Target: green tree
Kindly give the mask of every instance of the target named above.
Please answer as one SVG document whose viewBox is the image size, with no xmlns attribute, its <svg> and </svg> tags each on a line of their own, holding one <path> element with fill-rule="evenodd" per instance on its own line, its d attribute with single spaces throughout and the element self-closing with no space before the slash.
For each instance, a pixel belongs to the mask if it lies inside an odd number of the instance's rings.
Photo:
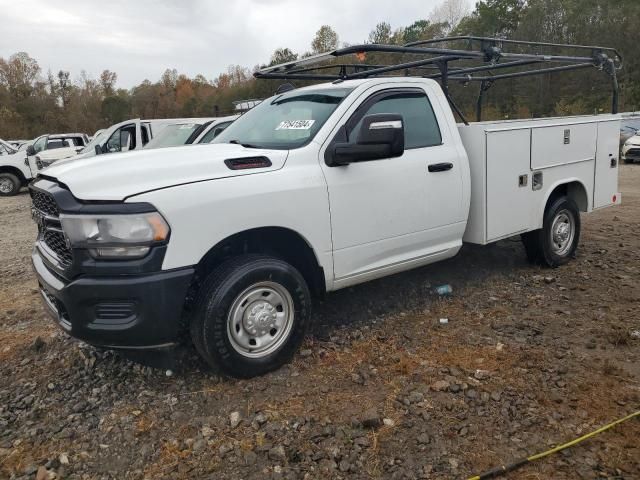
<svg viewBox="0 0 640 480">
<path fill-rule="evenodd" d="M 375 28 L 370 33 L 368 39 L 368 43 L 377 44 L 387 44 L 391 43 L 392 32 L 391 25 L 386 22 L 382 22 L 377 24 Z"/>
<path fill-rule="evenodd" d="M 522 16 L 526 9 L 526 0 L 480 0 L 476 5 L 474 12 L 460 21 L 456 28 L 459 33 L 472 33 L 476 35 L 491 36 L 498 36 L 507 38 L 515 32 L 519 25 Z"/>
<path fill-rule="evenodd" d="M 337 33 L 328 25 L 324 25 L 320 27 L 311 43 L 312 53 L 317 54 L 333 50 L 338 48 L 339 42 Z"/>
<path fill-rule="evenodd" d="M 269 65 L 270 66 L 276 65 L 289 62 L 294 61 L 298 59 L 298 54 L 294 53 L 288 48 L 279 48 L 274 51 L 271 57 Z"/>
</svg>

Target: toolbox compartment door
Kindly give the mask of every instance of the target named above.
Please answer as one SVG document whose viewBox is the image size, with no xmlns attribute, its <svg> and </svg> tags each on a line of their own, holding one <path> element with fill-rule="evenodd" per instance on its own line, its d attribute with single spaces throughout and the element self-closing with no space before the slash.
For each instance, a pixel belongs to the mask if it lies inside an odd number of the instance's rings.
<svg viewBox="0 0 640 480">
<path fill-rule="evenodd" d="M 619 119 L 614 121 L 598 122 L 597 143 L 597 149 L 595 167 L 594 195 L 593 208 L 599 208 L 611 205 L 620 202 L 620 195 L 618 191 L 619 151 L 620 123 Z"/>
<path fill-rule="evenodd" d="M 530 129 L 487 132 L 486 147 L 487 151 L 486 156 L 487 179 L 486 198 L 487 226 L 487 241 L 490 242 L 528 230 L 533 222 L 534 208 L 532 197 L 530 167 Z"/>
<path fill-rule="evenodd" d="M 563 165 L 591 160 L 595 159 L 597 133 L 597 123 L 583 123 L 581 124 L 570 124 L 535 127 L 531 131 L 531 170 L 537 170 L 552 167 L 558 165 Z"/>
</svg>

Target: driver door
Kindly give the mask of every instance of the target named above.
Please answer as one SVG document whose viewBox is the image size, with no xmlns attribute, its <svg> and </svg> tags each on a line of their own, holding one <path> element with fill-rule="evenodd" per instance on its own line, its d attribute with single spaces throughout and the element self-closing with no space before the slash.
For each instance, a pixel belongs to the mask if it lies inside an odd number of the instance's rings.
<svg viewBox="0 0 640 480">
<path fill-rule="evenodd" d="M 32 177 L 35 177 L 39 171 L 36 164 L 36 155 L 46 149 L 48 138 L 47 134 L 42 136 L 37 138 L 33 144 L 33 150 L 27 148 L 26 158 L 25 162 L 29 168 L 31 172 Z M 28 153 L 32 153 L 31 155 Z"/>
<path fill-rule="evenodd" d="M 327 166 L 321 153 L 321 164 L 328 185 L 333 245 L 335 286 L 339 288 L 405 269 L 420 263 L 429 263 L 428 259 L 451 248 L 447 243 L 451 240 L 447 224 L 455 221 L 462 214 L 462 181 L 456 146 L 450 140 L 448 132 L 441 131 L 435 111 L 426 89 L 410 84 L 401 88 L 379 87 L 359 104 L 351 109 L 336 128 L 346 125 L 349 143 L 355 142 L 364 115 L 387 113 L 402 115 L 405 134 L 405 150 L 401 157 L 352 163 L 342 166 Z M 445 165 L 451 166 L 436 173 L 433 165 Z"/>
</svg>

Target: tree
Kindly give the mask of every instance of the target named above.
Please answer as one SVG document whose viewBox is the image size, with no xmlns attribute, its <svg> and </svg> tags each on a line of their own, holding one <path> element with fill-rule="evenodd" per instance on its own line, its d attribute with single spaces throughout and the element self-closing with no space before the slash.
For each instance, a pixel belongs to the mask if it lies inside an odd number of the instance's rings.
<svg viewBox="0 0 640 480">
<path fill-rule="evenodd" d="M 69 100 L 73 87 L 70 81 L 70 72 L 60 70 L 58 73 L 58 81 L 57 90 L 64 110 L 68 107 Z"/>
<path fill-rule="evenodd" d="M 404 29 L 403 34 L 403 43 L 409 43 L 421 40 L 426 40 L 445 36 L 449 29 L 448 23 L 432 23 L 427 20 L 419 20 Z"/>
<path fill-rule="evenodd" d="M 476 5 L 476 7 L 472 15 L 459 22 L 457 29 L 460 33 L 472 33 L 476 35 L 495 36 L 503 37 L 507 38 L 513 35 L 520 23 L 520 19 L 526 9 L 526 0 L 480 0 Z"/>
<path fill-rule="evenodd" d="M 433 10 L 430 19 L 432 23 L 443 23 L 448 25 L 448 31 L 452 31 L 458 26 L 462 19 L 468 15 L 470 11 L 468 0 L 444 0 L 444 2 Z"/>
<path fill-rule="evenodd" d="M 377 24 L 375 28 L 369 33 L 368 43 L 377 44 L 387 44 L 391 43 L 391 38 L 392 34 L 391 25 L 386 22 L 382 22 Z"/>
<path fill-rule="evenodd" d="M 102 118 L 106 121 L 107 125 L 118 123 L 124 120 L 128 117 L 129 109 L 129 104 L 127 100 L 121 96 L 111 95 L 103 99 L 101 106 L 101 112 Z"/>
<path fill-rule="evenodd" d="M 322 53 L 337 49 L 339 44 L 338 34 L 328 25 L 323 25 L 317 32 L 311 44 L 312 52 L 316 54 Z"/>
<path fill-rule="evenodd" d="M 25 52 L 20 52 L 10 56 L 8 62 L 0 58 L 0 84 L 5 85 L 11 94 L 23 98 L 30 95 L 34 88 L 34 84 L 40 72 L 40 68 L 36 60 L 32 58 Z"/>
<path fill-rule="evenodd" d="M 288 48 L 279 48 L 274 51 L 271 57 L 269 65 L 270 66 L 276 65 L 289 62 L 294 61 L 298 59 L 298 54 L 294 53 Z"/>
<path fill-rule="evenodd" d="M 100 80 L 99 78 L 101 88 L 104 96 L 109 96 L 113 95 L 116 82 L 117 78 L 117 74 L 108 70 L 104 70 L 100 75 Z"/>
</svg>

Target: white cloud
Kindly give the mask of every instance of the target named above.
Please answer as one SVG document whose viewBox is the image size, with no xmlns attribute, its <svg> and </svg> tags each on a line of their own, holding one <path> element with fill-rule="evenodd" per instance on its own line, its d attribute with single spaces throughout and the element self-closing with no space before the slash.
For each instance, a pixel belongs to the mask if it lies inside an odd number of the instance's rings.
<svg viewBox="0 0 640 480">
<path fill-rule="evenodd" d="M 44 71 L 70 70 L 74 77 L 84 70 L 91 76 L 97 77 L 104 68 L 117 72 L 119 86 L 129 87 L 145 79 L 156 80 L 167 67 L 192 76 L 201 73 L 212 79 L 233 63 L 249 67 L 267 62 L 275 48 L 286 47 L 301 53 L 307 50 L 316 31 L 323 24 L 331 25 L 338 33 L 342 42 L 361 43 L 378 22 L 385 21 L 397 28 L 427 17 L 441 0 L 408 0 L 392 2 L 385 0 L 238 0 L 231 1 L 185 0 L 111 0 L 107 1 L 85 0 L 0 0 L 3 23 L 0 33 L 0 56 L 5 58 L 18 51 L 26 51 L 37 60 Z"/>
</svg>

